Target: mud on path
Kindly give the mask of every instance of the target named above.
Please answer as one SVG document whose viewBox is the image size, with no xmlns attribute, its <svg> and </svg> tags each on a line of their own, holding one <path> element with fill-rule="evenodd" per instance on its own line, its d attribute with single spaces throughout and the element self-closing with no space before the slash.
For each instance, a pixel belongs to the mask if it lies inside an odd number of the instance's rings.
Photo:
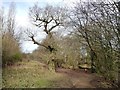
<svg viewBox="0 0 120 90">
<path fill-rule="evenodd" d="M 95 77 L 96 76 L 88 72 L 86 72 L 83 70 L 75 70 L 67 69 L 59 68 L 58 70 L 57 68 L 57 73 L 60 73 L 66 76 L 66 78 L 70 78 L 70 80 L 72 84 L 72 86 L 70 87 L 75 88 L 94 88 L 96 87 L 92 85 L 91 82 Z"/>
</svg>

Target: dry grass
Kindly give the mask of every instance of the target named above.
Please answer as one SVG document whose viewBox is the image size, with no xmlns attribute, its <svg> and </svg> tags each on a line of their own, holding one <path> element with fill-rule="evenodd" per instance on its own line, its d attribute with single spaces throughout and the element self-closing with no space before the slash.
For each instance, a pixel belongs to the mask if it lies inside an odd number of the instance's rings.
<svg viewBox="0 0 120 90">
<path fill-rule="evenodd" d="M 43 64 L 40 63 L 36 61 L 22 61 L 24 62 L 19 62 L 14 65 L 15 66 L 10 66 L 6 68 L 3 69 L 3 88 L 34 88 L 32 87 L 41 88 L 45 88 L 43 87 L 47 88 L 54 87 L 52 88 L 57 87 L 70 87 L 70 85 L 68 86 L 69 85 L 64 86 L 65 84 L 61 82 L 63 82 L 67 81 L 68 85 L 69 83 L 69 79 L 64 76 L 63 75 L 59 73 L 55 73 L 54 71 L 51 71 L 46 68 L 43 67 Z"/>
<path fill-rule="evenodd" d="M 94 74 L 88 73 L 80 71 L 77 71 L 69 69 L 60 69 L 56 70 L 59 72 L 54 72 L 54 70 L 50 70 L 45 67 L 44 68 L 45 64 L 43 64 L 37 61 L 31 61 L 31 59 L 28 63 L 28 60 L 25 60 L 21 62 L 18 62 L 12 66 L 9 66 L 5 68 L 3 68 L 3 83 L 2 81 L 3 88 L 70 88 L 74 87 L 79 88 L 95 88 L 96 86 L 96 84 L 95 83 L 100 84 L 97 82 L 97 77 L 95 81 L 94 79 L 97 76 Z M 92 84 L 91 86 L 91 81 L 94 82 L 95 82 L 94 85 Z"/>
</svg>

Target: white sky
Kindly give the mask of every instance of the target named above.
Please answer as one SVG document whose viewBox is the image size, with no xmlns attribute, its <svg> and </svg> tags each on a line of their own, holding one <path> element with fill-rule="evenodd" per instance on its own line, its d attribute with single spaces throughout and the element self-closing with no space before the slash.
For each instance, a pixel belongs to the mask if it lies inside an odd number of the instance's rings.
<svg viewBox="0 0 120 90">
<path fill-rule="evenodd" d="M 74 3 L 72 2 L 76 2 L 80 0 L 0 0 L 0 7 L 2 3 L 5 9 L 5 11 L 8 11 L 9 6 L 10 2 L 15 2 L 16 4 L 16 20 L 17 26 L 27 27 L 31 28 L 35 28 L 29 21 L 28 15 L 28 11 L 29 7 L 33 6 L 35 2 L 39 2 L 40 7 L 41 6 L 45 6 L 46 4 L 59 5 L 63 5 L 70 6 Z M 24 43 L 23 41 L 21 48 L 22 46 L 22 51 L 25 52 L 31 52 L 36 49 L 37 49 L 38 46 L 34 44 L 33 43 L 33 42 L 24 41 Z M 45 36 L 46 35 L 42 33 L 39 37 L 39 38 L 43 39 Z M 83 1 L 87 1 L 89 0 L 85 0 Z"/>
<path fill-rule="evenodd" d="M 40 7 L 41 6 L 45 6 L 46 4 L 59 5 L 67 4 L 68 5 L 72 4 L 73 1 L 77 1 L 75 0 L 2 0 L 2 1 L 0 0 L 0 7 L 2 3 L 4 7 L 6 12 L 8 11 L 9 6 L 11 2 L 15 2 L 16 6 L 16 21 L 17 27 L 19 26 L 27 28 L 30 27 L 28 28 L 36 29 L 36 27 L 32 25 L 29 21 L 28 15 L 28 11 L 29 7 L 33 6 L 35 2 L 39 2 Z M 38 46 L 34 44 L 32 43 L 34 42 L 27 41 L 23 41 L 21 45 L 22 51 L 28 53 L 28 52 L 32 52 L 33 50 L 37 49 Z M 42 32 L 40 36 L 37 36 L 41 39 L 43 39 L 45 36 L 44 32 L 43 34 Z"/>
</svg>

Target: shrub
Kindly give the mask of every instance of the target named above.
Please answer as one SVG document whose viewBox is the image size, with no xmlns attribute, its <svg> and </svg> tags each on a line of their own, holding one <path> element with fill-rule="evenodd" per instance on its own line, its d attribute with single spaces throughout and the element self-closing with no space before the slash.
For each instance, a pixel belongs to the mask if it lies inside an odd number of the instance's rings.
<svg viewBox="0 0 120 90">
<path fill-rule="evenodd" d="M 2 40 L 2 65 L 4 66 L 8 64 L 12 64 L 15 63 L 15 62 L 20 60 L 21 58 L 21 54 L 20 49 L 18 43 L 13 36 L 12 36 L 8 33 L 7 32 Z"/>
<path fill-rule="evenodd" d="M 12 56 L 14 60 L 21 60 L 21 54 L 20 53 L 16 53 L 16 54 Z"/>
</svg>

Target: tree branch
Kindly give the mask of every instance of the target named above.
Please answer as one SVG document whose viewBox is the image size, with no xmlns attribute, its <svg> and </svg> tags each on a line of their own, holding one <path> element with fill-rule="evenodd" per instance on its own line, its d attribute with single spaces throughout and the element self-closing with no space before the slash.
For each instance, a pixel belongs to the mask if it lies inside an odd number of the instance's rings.
<svg viewBox="0 0 120 90">
<path fill-rule="evenodd" d="M 40 46 L 44 46 L 42 47 L 48 48 L 48 47 L 42 44 L 41 44 L 34 39 L 34 36 L 29 37 L 31 38 L 35 45 L 36 44 Z"/>
<path fill-rule="evenodd" d="M 29 37 L 31 38 L 35 45 L 36 44 L 40 46 L 42 46 L 49 50 L 50 52 L 57 51 L 56 49 L 50 46 L 51 45 L 46 46 L 42 44 L 37 42 L 34 38 L 34 36 Z"/>
<path fill-rule="evenodd" d="M 57 23 L 57 24 L 51 27 L 48 31 L 49 32 L 50 32 L 56 27 L 60 25 L 60 23 Z"/>
</svg>

